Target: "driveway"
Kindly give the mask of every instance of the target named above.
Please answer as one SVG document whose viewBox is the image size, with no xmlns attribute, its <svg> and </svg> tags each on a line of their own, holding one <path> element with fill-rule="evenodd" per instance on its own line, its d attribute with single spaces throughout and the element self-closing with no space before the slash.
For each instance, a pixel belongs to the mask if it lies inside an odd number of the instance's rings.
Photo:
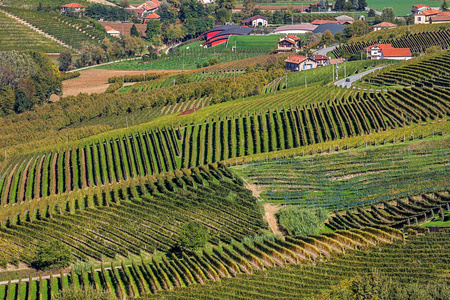
<svg viewBox="0 0 450 300">
<path fill-rule="evenodd" d="M 349 77 L 336 81 L 334 84 L 337 86 L 349 88 L 351 87 L 352 83 L 356 81 L 361 79 L 362 77 L 375 71 L 384 68 L 384 66 L 382 66 L 369 70 L 365 71 L 361 73 L 353 75 Z M 349 81 L 346 80 L 349 79 Z"/>
<path fill-rule="evenodd" d="M 314 51 L 314 54 L 318 55 L 322 55 L 326 56 L 328 52 L 332 51 L 339 45 L 335 45 L 333 46 L 321 49 Z"/>
</svg>

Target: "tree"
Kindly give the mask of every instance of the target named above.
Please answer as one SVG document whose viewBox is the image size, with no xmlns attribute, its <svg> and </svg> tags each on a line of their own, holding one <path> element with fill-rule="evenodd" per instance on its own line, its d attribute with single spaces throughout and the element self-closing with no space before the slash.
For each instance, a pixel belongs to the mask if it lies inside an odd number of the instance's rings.
<svg viewBox="0 0 450 300">
<path fill-rule="evenodd" d="M 447 0 L 444 0 L 441 6 L 441 11 L 448 11 L 448 5 L 446 1 Z"/>
<path fill-rule="evenodd" d="M 376 13 L 375 15 L 375 10 L 371 8 L 368 13 L 368 17 L 375 17 Z"/>
<path fill-rule="evenodd" d="M 136 24 L 133 24 L 130 30 L 130 36 L 135 37 L 140 37 L 140 34 L 135 25 Z"/>
<path fill-rule="evenodd" d="M 366 34 L 370 32 L 372 30 L 369 24 L 365 21 L 361 20 L 358 20 L 351 24 L 345 27 L 344 31 L 344 35 L 349 38 Z"/>
<path fill-rule="evenodd" d="M 127 0 L 121 0 L 120 2 L 120 6 L 124 8 L 128 7 L 129 5 L 129 1 Z"/>
<path fill-rule="evenodd" d="M 156 35 L 160 34 L 161 32 L 161 26 L 160 21 L 156 20 L 149 20 L 147 24 L 147 27 L 145 32 L 146 36 L 146 39 L 150 41 Z"/>
<path fill-rule="evenodd" d="M 0 116 L 5 116 L 14 112 L 15 98 L 14 90 L 13 90 L 11 86 L 6 86 L 2 88 L 0 88 Z"/>
<path fill-rule="evenodd" d="M 237 3 L 236 0 L 218 0 L 217 3 L 218 7 L 221 8 L 225 8 L 229 10 L 232 10 L 236 4 Z"/>
<path fill-rule="evenodd" d="M 334 36 L 330 30 L 326 30 L 323 34 L 321 38 L 321 44 L 326 45 L 332 43 L 334 40 Z"/>
<path fill-rule="evenodd" d="M 223 23 L 224 23 L 230 20 L 231 18 L 231 11 L 225 8 L 220 8 L 216 10 L 216 17 L 218 22 Z"/>
<path fill-rule="evenodd" d="M 327 6 L 325 2 L 325 0 L 320 0 L 318 4 L 318 7 L 319 11 L 323 11 L 322 12 L 327 10 Z"/>
<path fill-rule="evenodd" d="M 341 32 L 337 32 L 334 36 L 334 39 L 338 41 L 340 45 L 342 38 L 342 34 Z"/>
<path fill-rule="evenodd" d="M 253 12 L 256 6 L 256 2 L 253 0 L 244 0 L 243 3 L 244 8 L 242 12 L 243 12 L 244 15 L 251 15 Z"/>
<path fill-rule="evenodd" d="M 365 10 L 366 6 L 367 8 L 367 4 L 366 0 L 358 0 L 358 2 L 359 10 L 363 10 L 361 11 Z"/>
<path fill-rule="evenodd" d="M 359 0 L 352 0 L 352 6 L 353 10 L 358 10 L 359 8 Z"/>
<path fill-rule="evenodd" d="M 184 224 L 180 231 L 180 239 L 179 243 L 182 248 L 186 248 L 192 250 L 196 250 L 202 248 L 206 243 L 208 239 L 208 233 L 205 227 L 199 222 L 193 221 Z"/>
<path fill-rule="evenodd" d="M 46 241 L 42 243 L 38 246 L 38 250 L 34 259 L 32 263 L 33 267 L 40 270 L 57 269 L 64 268 L 70 265 L 73 260 L 73 256 L 70 250 L 70 247 L 60 241 L 56 240 Z"/>
<path fill-rule="evenodd" d="M 381 19 L 384 22 L 393 22 L 395 18 L 395 14 L 393 8 L 391 7 L 385 7 L 382 12 Z"/>
<path fill-rule="evenodd" d="M 344 8 L 345 0 L 336 0 L 335 6 L 335 10 L 340 11 L 342 11 Z"/>
<path fill-rule="evenodd" d="M 60 57 L 57 59 L 59 63 L 59 69 L 62 71 L 68 71 L 73 62 L 73 60 L 71 52 L 68 50 L 66 50 L 60 53 Z"/>
</svg>

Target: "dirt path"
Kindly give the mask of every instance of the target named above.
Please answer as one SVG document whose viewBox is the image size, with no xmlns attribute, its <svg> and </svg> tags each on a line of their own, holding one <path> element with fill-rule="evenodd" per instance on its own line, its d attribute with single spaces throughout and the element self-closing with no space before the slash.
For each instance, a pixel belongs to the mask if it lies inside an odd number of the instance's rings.
<svg viewBox="0 0 450 300">
<path fill-rule="evenodd" d="M 276 218 L 275 215 L 279 210 L 281 207 L 280 205 L 270 204 L 271 203 L 266 203 L 265 205 L 264 203 L 265 217 L 266 219 L 269 224 L 269 226 L 273 232 L 275 234 L 282 235 L 282 233 L 280 229 Z"/>
<path fill-rule="evenodd" d="M 108 77 L 127 75 L 134 75 L 146 73 L 175 72 L 181 72 L 179 71 L 173 71 L 163 70 L 165 71 L 156 70 L 138 71 L 140 70 L 132 71 L 113 70 L 99 69 L 90 69 L 81 71 L 80 72 L 81 75 L 77 78 L 67 80 L 63 82 L 63 96 L 75 96 L 81 93 L 101 93 L 105 92 L 108 85 Z M 51 101 L 55 101 L 59 100 L 59 96 L 53 95 L 52 94 Z"/>
</svg>

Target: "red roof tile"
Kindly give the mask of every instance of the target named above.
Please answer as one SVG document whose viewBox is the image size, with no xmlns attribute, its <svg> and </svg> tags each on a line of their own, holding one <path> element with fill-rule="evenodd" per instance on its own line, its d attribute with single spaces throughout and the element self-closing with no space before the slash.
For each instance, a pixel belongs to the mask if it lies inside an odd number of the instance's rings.
<svg viewBox="0 0 450 300">
<path fill-rule="evenodd" d="M 310 23 L 313 25 L 319 25 L 329 23 L 340 23 L 340 21 L 330 20 L 314 20 L 314 21 Z"/>
<path fill-rule="evenodd" d="M 290 39 L 293 39 L 295 41 L 300 40 L 302 39 L 297 36 L 293 35 L 287 35 L 286 37 Z"/>
<path fill-rule="evenodd" d="M 382 27 L 382 28 L 386 27 L 388 28 L 393 27 L 397 27 L 397 25 L 392 23 L 387 22 L 384 22 L 374 25 L 374 27 Z"/>
<path fill-rule="evenodd" d="M 60 6 L 62 7 L 67 8 L 82 8 L 86 7 L 82 5 L 77 3 L 72 3 L 64 5 Z"/>
<path fill-rule="evenodd" d="M 375 44 L 364 48 L 365 50 L 369 50 L 374 47 L 378 47 L 382 49 L 392 48 L 392 44 Z"/>
<path fill-rule="evenodd" d="M 330 59 L 330 64 L 335 64 L 342 63 L 344 62 L 344 58 L 339 58 L 337 59 Z"/>
<path fill-rule="evenodd" d="M 307 58 L 307 57 L 299 55 L 294 55 L 285 60 L 285 62 L 293 63 L 298 64 L 306 60 Z"/>
<path fill-rule="evenodd" d="M 430 9 L 428 10 L 422 11 L 421 14 L 427 16 L 432 15 L 436 15 L 440 13 L 440 11 L 435 9 Z"/>
<path fill-rule="evenodd" d="M 144 20 L 157 19 L 161 18 L 160 17 L 158 14 L 154 13 L 153 13 L 149 15 L 144 18 Z"/>
<path fill-rule="evenodd" d="M 430 18 L 432 22 L 435 21 L 450 21 L 450 15 L 442 15 L 438 14 L 440 15 L 430 17 Z"/>
<path fill-rule="evenodd" d="M 385 48 L 387 49 L 383 49 L 382 52 L 384 57 L 410 57 L 412 56 L 411 51 L 409 48 Z"/>
<path fill-rule="evenodd" d="M 418 5 L 414 5 L 411 7 L 417 9 L 425 7 L 430 8 L 429 6 L 422 4 L 416 4 Z"/>
<path fill-rule="evenodd" d="M 326 60 L 330 59 L 329 57 L 322 55 L 314 55 L 311 57 L 315 60 Z"/>
</svg>

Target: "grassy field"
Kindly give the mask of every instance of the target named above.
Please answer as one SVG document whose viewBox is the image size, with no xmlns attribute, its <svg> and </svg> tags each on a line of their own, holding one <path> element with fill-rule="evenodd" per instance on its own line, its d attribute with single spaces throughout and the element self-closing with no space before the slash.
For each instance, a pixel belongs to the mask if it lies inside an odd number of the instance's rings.
<svg viewBox="0 0 450 300">
<path fill-rule="evenodd" d="M 367 0 L 368 6 L 377 10 L 382 11 L 386 7 L 392 7 L 394 10 L 396 16 L 405 16 L 411 13 L 412 6 L 416 4 L 422 4 L 427 5 L 431 7 L 440 7 L 443 1 L 433 0 L 415 1 L 417 0 L 397 0 L 393 1 L 385 0 Z"/>
<path fill-rule="evenodd" d="M 38 6 L 40 2 L 44 7 L 49 6 L 53 8 L 58 7 L 65 4 L 73 3 L 73 1 L 71 0 L 23 0 L 19 1 L 13 0 L 6 0 L 2 1 L 4 5 L 12 6 L 13 7 L 30 9 L 36 9 Z M 93 3 L 86 0 L 80 0 L 76 2 L 78 3 L 86 6 Z"/>
</svg>

